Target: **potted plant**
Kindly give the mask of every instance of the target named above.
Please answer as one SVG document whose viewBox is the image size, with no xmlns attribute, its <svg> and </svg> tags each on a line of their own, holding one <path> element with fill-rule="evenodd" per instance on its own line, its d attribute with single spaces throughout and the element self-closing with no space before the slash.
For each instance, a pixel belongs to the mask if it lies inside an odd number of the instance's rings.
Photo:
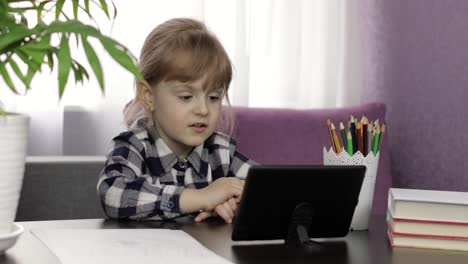
<svg viewBox="0 0 468 264">
<path fill-rule="evenodd" d="M 89 79 L 90 74 L 86 67 L 72 57 L 70 50 L 70 46 L 75 43 L 84 49 L 90 67 L 99 84 L 100 88 L 104 91 L 104 85 L 103 70 L 97 55 L 88 39 L 96 39 L 115 61 L 141 80 L 141 75 L 137 68 L 135 58 L 126 47 L 109 37 L 101 33 L 97 27 L 85 24 L 78 20 L 79 13 L 86 15 L 94 21 L 91 10 L 105 13 L 110 20 L 114 19 L 117 13 L 114 3 L 103 0 L 96 1 L 82 0 L 67 1 L 63 0 L 0 0 L 0 76 L 3 81 L 2 85 L 6 85 L 13 92 L 19 94 L 19 86 L 25 92 L 31 89 L 34 76 L 41 71 L 42 67 L 56 68 L 58 79 L 58 92 L 61 99 L 72 71 L 76 83 Z M 29 125 L 29 118 L 25 115 L 13 113 L 7 113 L 0 102 L 0 235 L 11 232 L 22 184 Z M 73 10 L 73 14 L 68 14 L 64 10 L 64 6 Z"/>
</svg>

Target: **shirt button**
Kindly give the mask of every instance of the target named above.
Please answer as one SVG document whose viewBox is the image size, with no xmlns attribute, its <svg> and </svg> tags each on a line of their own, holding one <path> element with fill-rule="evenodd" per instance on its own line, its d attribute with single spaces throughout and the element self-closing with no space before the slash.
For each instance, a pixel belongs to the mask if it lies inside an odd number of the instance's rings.
<svg viewBox="0 0 468 264">
<path fill-rule="evenodd" d="M 186 168 L 186 163 L 182 161 L 179 162 L 179 167 L 183 169 Z"/>
</svg>

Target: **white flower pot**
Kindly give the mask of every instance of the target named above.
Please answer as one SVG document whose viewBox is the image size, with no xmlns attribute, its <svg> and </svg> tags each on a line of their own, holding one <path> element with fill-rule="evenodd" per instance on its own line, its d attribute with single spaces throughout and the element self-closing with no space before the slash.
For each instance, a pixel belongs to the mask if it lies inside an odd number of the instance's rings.
<svg viewBox="0 0 468 264">
<path fill-rule="evenodd" d="M 0 234 L 10 233 L 12 229 L 12 224 L 14 220 L 20 196 L 25 166 L 25 160 L 29 127 L 29 116 L 18 114 L 7 114 L 6 117 L 0 115 Z"/>
</svg>

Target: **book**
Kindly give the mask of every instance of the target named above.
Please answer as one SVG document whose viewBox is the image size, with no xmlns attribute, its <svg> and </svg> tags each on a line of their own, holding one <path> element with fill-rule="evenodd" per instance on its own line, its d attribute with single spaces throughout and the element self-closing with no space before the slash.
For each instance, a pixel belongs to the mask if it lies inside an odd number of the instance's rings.
<svg viewBox="0 0 468 264">
<path fill-rule="evenodd" d="M 391 229 L 394 234 L 403 235 L 419 235 L 436 236 L 456 238 L 468 239 L 468 223 L 449 222 L 443 221 L 434 221 L 411 219 L 406 219 L 394 218 L 389 211 L 387 215 L 387 220 L 388 228 Z"/>
<path fill-rule="evenodd" d="M 443 191 L 410 189 L 390 188 L 388 196 L 388 210 L 394 218 L 403 219 L 438 221 L 465 223 L 468 223 L 468 192 L 463 192 Z"/>
<path fill-rule="evenodd" d="M 456 239 L 449 237 L 434 236 L 416 235 L 406 235 L 394 233 L 389 227 L 387 234 L 392 247 L 422 248 L 427 249 L 459 250 L 464 251 L 468 251 L 468 238 L 464 239 Z"/>
</svg>

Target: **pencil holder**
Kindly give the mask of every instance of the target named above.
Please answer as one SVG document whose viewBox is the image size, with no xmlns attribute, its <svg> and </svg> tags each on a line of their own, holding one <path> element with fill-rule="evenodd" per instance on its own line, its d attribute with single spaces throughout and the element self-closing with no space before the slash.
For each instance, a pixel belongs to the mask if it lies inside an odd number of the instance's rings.
<svg viewBox="0 0 468 264">
<path fill-rule="evenodd" d="M 351 230 L 367 230 L 368 228 L 374 193 L 379 157 L 379 151 L 376 156 L 372 151 L 365 157 L 362 153 L 358 151 L 351 157 L 346 151 L 342 151 L 339 155 L 335 153 L 331 147 L 328 151 L 324 146 L 323 153 L 324 165 L 362 165 L 366 166 L 366 171 L 359 196 L 358 205 L 356 206 L 351 225 Z"/>
</svg>

